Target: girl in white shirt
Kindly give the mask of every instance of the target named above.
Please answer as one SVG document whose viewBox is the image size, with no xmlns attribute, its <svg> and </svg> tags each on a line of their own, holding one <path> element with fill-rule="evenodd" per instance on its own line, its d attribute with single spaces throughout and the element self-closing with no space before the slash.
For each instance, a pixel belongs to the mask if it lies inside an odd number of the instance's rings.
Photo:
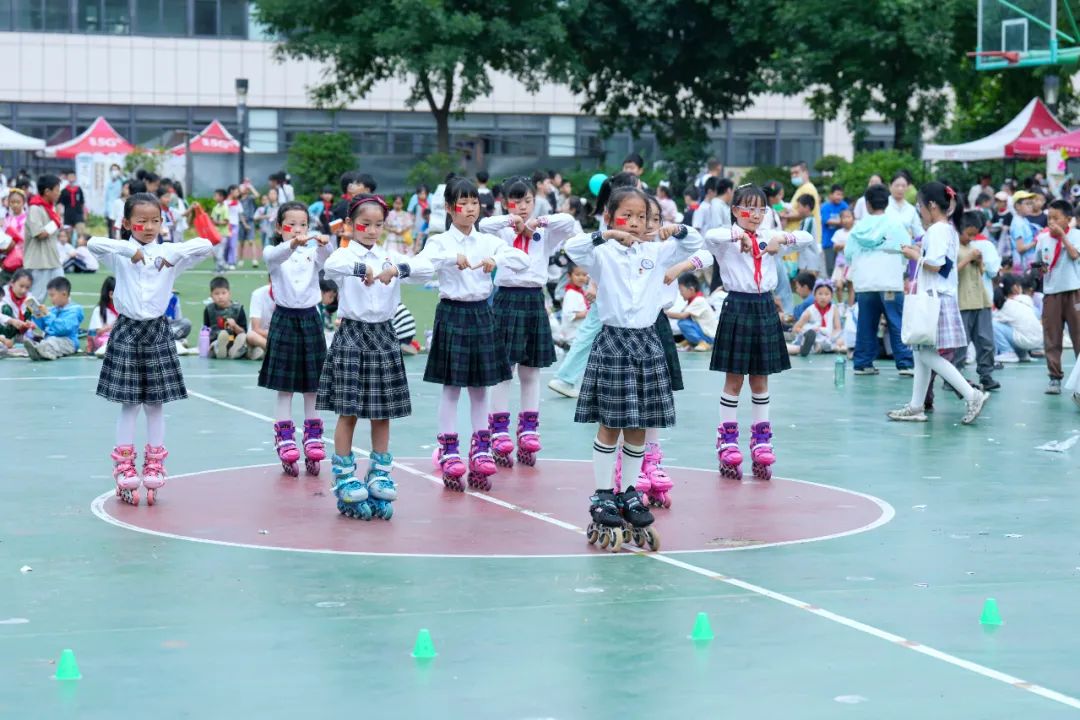
<svg viewBox="0 0 1080 720">
<path fill-rule="evenodd" d="M 990 394 L 973 388 L 952 364 L 939 354 L 939 350 L 966 348 L 968 344 L 957 301 L 958 273 L 956 266 L 959 249 L 959 231 L 963 212 L 954 189 L 940 182 L 929 182 L 919 190 L 919 208 L 923 221 L 928 227 L 921 246 L 905 245 L 900 250 L 910 260 L 922 261 L 911 293 L 932 293 L 941 300 L 935 345 L 914 346 L 915 375 L 910 403 L 887 414 L 890 419 L 900 421 L 927 422 L 924 405 L 932 373 L 936 372 L 953 388 L 962 395 L 967 405 L 962 424 L 970 424 L 977 418 Z M 915 312 L 914 304 L 905 304 L 904 312 Z"/>
<path fill-rule="evenodd" d="M 572 216 L 561 213 L 534 218 L 535 195 L 532 183 L 525 177 L 508 178 L 503 187 L 508 214 L 483 218 L 479 224 L 480 231 L 500 237 L 506 244 L 528 254 L 529 267 L 517 272 L 504 268 L 496 274 L 495 283 L 498 289 L 493 302 L 496 331 L 507 353 L 512 373 L 516 370 L 520 383 L 520 402 L 516 433 L 517 461 L 532 467 L 541 448 L 539 432 L 540 370 L 555 363 L 555 356 L 551 325 L 545 308 L 544 293 L 550 259 L 575 232 L 576 222 Z M 509 432 L 511 379 L 497 384 L 492 392 L 489 428 L 495 464 L 512 468 L 514 444 Z"/>
<path fill-rule="evenodd" d="M 424 282 L 434 274 L 431 264 L 419 257 L 411 258 L 389 247 L 376 245 L 383 230 L 388 210 L 382 198 L 365 193 L 351 199 L 343 233 L 352 240 L 331 254 L 325 265 L 325 278 L 336 283 L 340 326 L 335 334 L 323 368 L 316 407 L 338 414 L 332 461 L 338 510 L 344 515 L 369 520 L 374 516 L 389 520 L 393 513 L 392 503 L 397 497 L 396 486 L 390 476 L 394 460 L 389 451 L 390 420 L 411 415 L 411 402 L 402 353 L 391 321 L 400 303 L 400 282 Z M 357 466 L 352 444 L 358 417 L 371 420 L 371 450 L 369 470 L 362 481 L 356 477 Z"/>
<path fill-rule="evenodd" d="M 96 236 L 87 244 L 91 252 L 114 272 L 116 283 L 113 300 L 118 316 L 110 334 L 96 394 L 122 406 L 116 429 L 116 445 L 112 452 L 118 497 L 132 505 L 138 505 L 140 478 L 136 469 L 135 426 L 140 408 L 145 412 L 147 425 L 147 441 L 141 482 L 147 493 L 147 504 L 153 504 L 166 476 L 163 463 L 168 454 L 164 446 L 163 403 L 186 398 L 187 393 L 169 323 L 164 315 L 172 297 L 173 285 L 178 274 L 211 254 L 212 246 L 208 239 L 195 239 L 180 243 L 157 244 L 163 221 L 160 204 L 153 194 L 137 193 L 125 200 L 120 241 Z"/>
<path fill-rule="evenodd" d="M 616 494 L 614 487 L 615 452 L 621 435 L 623 474 L 635 482 L 641 477 L 645 450 L 646 428 L 672 427 L 676 419 L 670 378 L 664 351 L 656 330 L 656 320 L 665 298 L 664 275 L 669 268 L 688 259 L 702 245 L 700 235 L 679 224 L 659 227 L 657 243 L 648 240 L 648 202 L 642 190 L 622 187 L 612 192 L 605 211 L 604 222 L 610 229 L 572 238 L 564 249 L 573 262 L 587 270 L 600 289 L 593 309 L 603 326 L 593 344 L 578 400 L 574 422 L 600 424 L 593 446 L 593 467 L 597 489 L 591 500 L 588 540 L 617 551 L 622 544 L 624 525 L 636 545 L 656 550 L 660 539 L 649 526 L 655 520 L 633 484 Z"/>
<path fill-rule="evenodd" d="M 103 281 L 100 293 L 99 303 L 91 315 L 88 330 L 88 351 L 103 356 L 111 331 L 119 317 L 113 302 L 113 296 L 116 284 L 115 276 L 108 276 Z"/>
<path fill-rule="evenodd" d="M 307 209 L 302 203 L 292 202 L 279 206 L 274 238 L 263 254 L 269 272 L 275 308 L 267 335 L 266 350 L 259 373 L 258 386 L 277 391 L 274 432 L 276 449 L 286 474 L 297 477 L 300 452 L 295 439 L 296 428 L 291 418 L 292 397 L 295 392 L 303 394 L 304 410 L 303 442 L 306 472 L 311 475 L 317 475 L 325 453 L 323 446 L 323 425 L 316 412 L 316 395 L 326 354 L 326 343 L 317 307 L 321 299 L 319 272 L 332 251 L 328 235 L 309 235 L 309 218 Z"/>
<path fill-rule="evenodd" d="M 491 273 L 497 266 L 501 272 L 522 272 L 531 267 L 530 256 L 495 236 L 474 229 L 480 214 L 479 194 L 476 185 L 466 178 L 454 177 L 447 182 L 443 195 L 445 211 L 452 224 L 447 232 L 432 235 L 418 257 L 431 264 L 438 275 L 440 301 L 437 307 L 424 380 L 443 385 L 438 414 L 438 445 L 434 459 L 441 467 L 444 483 L 449 490 L 464 490 L 461 479 L 467 471 L 459 453 L 456 417 L 462 387 L 468 389 L 473 430 L 469 454 L 468 485 L 485 490 L 492 488 L 489 476 L 497 471 L 491 450 L 491 435 L 488 424 L 487 388 L 512 379 L 510 365 L 501 334 L 497 332 L 493 312 L 487 301 L 492 289 Z"/>
<path fill-rule="evenodd" d="M 772 435 L 769 413 L 768 376 L 791 368 L 781 324 L 772 296 L 778 282 L 777 256 L 814 243 L 814 236 L 802 231 L 789 232 L 762 226 L 769 210 L 763 189 L 752 185 L 742 185 L 736 191 L 732 206 L 732 227 L 712 229 L 706 236 L 705 243 L 717 261 L 727 295 L 722 309 L 709 369 L 726 374 L 720 409 L 721 423 L 717 430 L 717 445 L 721 476 L 733 479 L 742 479 L 737 417 L 738 399 L 745 379 L 748 375 L 752 400 L 751 451 L 753 475 L 761 479 L 769 480 L 775 457 L 771 443 Z"/>
</svg>

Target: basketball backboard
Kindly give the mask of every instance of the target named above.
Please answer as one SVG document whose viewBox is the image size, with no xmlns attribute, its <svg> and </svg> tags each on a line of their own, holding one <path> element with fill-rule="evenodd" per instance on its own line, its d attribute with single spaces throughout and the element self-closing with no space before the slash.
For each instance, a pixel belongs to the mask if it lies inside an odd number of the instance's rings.
<svg viewBox="0 0 1080 720">
<path fill-rule="evenodd" d="M 1080 57 L 1080 33 L 1072 7 L 1079 0 L 978 0 L 978 46 L 972 56 L 976 57 L 976 68 L 980 70 L 994 70 L 1013 67 L 1028 67 L 1077 62 Z"/>
</svg>

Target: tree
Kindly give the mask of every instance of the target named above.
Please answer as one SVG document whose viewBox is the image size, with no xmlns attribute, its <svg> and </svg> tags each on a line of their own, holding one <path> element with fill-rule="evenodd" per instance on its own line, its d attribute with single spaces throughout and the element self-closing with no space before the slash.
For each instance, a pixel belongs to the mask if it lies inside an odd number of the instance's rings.
<svg viewBox="0 0 1080 720">
<path fill-rule="evenodd" d="M 787 41 L 773 52 L 769 87 L 788 94 L 808 92 L 807 102 L 818 119 L 833 119 L 844 113 L 849 130 L 859 138 L 867 113 L 877 112 L 893 123 L 895 148 L 912 148 L 918 144 L 923 126 L 941 124 L 948 104 L 944 89 L 951 79 L 950 70 L 958 65 L 953 46 L 959 5 L 969 0 L 864 0 L 838 3 L 831 0 L 802 0 L 782 3 L 770 25 L 787 29 L 783 36 Z"/>
<path fill-rule="evenodd" d="M 280 57 L 312 59 L 328 64 L 322 83 L 311 90 L 315 102 L 323 107 L 336 105 L 365 96 L 377 82 L 395 78 L 410 88 L 406 103 L 409 108 L 425 102 L 436 121 L 438 153 L 450 152 L 449 118 L 476 99 L 493 92 L 489 73 L 496 70 L 513 76 L 531 90 L 537 90 L 564 39 L 559 0 L 516 2 L 509 0 L 385 0 L 373 3 L 359 3 L 346 0 L 254 0 L 257 19 L 282 39 L 276 49 Z"/>
<path fill-rule="evenodd" d="M 350 136 L 345 133 L 300 133 L 294 139 L 289 149 L 288 170 L 295 178 L 298 191 L 306 195 L 316 195 L 328 184 L 337 187 L 341 175 L 355 167 L 355 159 Z"/>
<path fill-rule="evenodd" d="M 774 0 L 606 0 L 566 0 L 565 16 L 567 43 L 562 56 L 567 64 L 554 69 L 584 100 L 583 110 L 598 116 L 606 133 L 625 127 L 635 133 L 650 126 L 663 148 L 677 148 L 681 165 L 691 156 L 700 163 L 707 156 L 707 127 L 750 104 L 751 92 L 759 85 L 759 68 L 770 52 L 763 38 L 772 26 L 762 19 L 769 16 Z"/>
</svg>

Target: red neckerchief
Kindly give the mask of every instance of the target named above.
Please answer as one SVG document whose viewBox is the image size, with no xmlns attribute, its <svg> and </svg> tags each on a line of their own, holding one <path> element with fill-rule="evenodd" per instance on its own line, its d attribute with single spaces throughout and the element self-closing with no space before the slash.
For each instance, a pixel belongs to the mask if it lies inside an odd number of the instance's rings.
<svg viewBox="0 0 1080 720">
<path fill-rule="evenodd" d="M 273 291 L 272 282 L 270 283 L 269 292 L 269 297 L 273 300 L 275 300 Z"/>
<path fill-rule="evenodd" d="M 826 316 L 831 308 L 831 303 L 823 307 L 819 305 L 815 302 L 813 307 L 817 308 L 822 318 L 821 323 L 821 327 L 827 327 Z"/>
<path fill-rule="evenodd" d="M 762 252 L 758 245 L 756 234 L 748 231 L 744 231 L 751 241 L 751 248 L 754 266 L 754 280 L 759 290 L 761 289 L 762 271 Z"/>
<path fill-rule="evenodd" d="M 17 216 L 9 215 L 5 218 L 3 230 L 7 234 L 12 238 L 15 243 L 19 243 L 23 242 L 23 233 L 25 225 L 26 215 L 25 211 Z"/>
<path fill-rule="evenodd" d="M 76 201 L 77 192 L 79 191 L 79 187 L 74 184 L 69 184 L 66 189 L 69 196 L 69 204 L 71 207 L 75 207 Z"/>
<path fill-rule="evenodd" d="M 527 227 L 526 227 L 524 231 L 517 234 L 514 240 L 513 247 L 524 252 L 528 253 L 528 244 L 531 234 Z"/>
<path fill-rule="evenodd" d="M 591 305 L 583 289 L 569 282 L 565 287 L 566 292 L 574 291 L 581 294 L 585 302 L 586 309 L 589 309 Z"/>
<path fill-rule="evenodd" d="M 118 313 L 116 309 L 112 300 L 111 299 L 108 303 L 107 307 L 108 311 L 118 316 Z"/>
<path fill-rule="evenodd" d="M 55 207 L 45 201 L 43 197 L 39 195 L 33 195 L 27 203 L 31 206 L 38 206 L 43 208 L 47 213 L 49 218 L 56 224 L 58 228 L 64 226 L 60 218 L 56 212 Z"/>
<path fill-rule="evenodd" d="M 1047 234 L 1051 239 L 1055 240 L 1056 245 L 1055 246 L 1053 256 L 1046 273 L 1052 272 L 1060 258 L 1061 253 L 1063 246 L 1063 240 L 1060 240 L 1054 237 L 1048 228 L 1042 231 L 1042 232 Z"/>
<path fill-rule="evenodd" d="M 324 203 L 324 208 L 322 214 L 324 218 L 324 221 L 328 227 L 332 217 L 332 208 Z"/>
<path fill-rule="evenodd" d="M 23 307 L 29 296 L 29 294 L 23 297 L 21 301 L 13 295 L 13 289 L 8 285 L 8 295 L 17 312 L 16 318 L 20 320 L 25 320 L 25 314 Z"/>
</svg>

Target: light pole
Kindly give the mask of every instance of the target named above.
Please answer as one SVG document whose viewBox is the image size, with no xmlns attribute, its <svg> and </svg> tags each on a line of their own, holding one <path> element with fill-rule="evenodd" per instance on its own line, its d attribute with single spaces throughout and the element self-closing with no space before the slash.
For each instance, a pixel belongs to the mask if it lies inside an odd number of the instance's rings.
<svg viewBox="0 0 1080 720">
<path fill-rule="evenodd" d="M 245 175 L 245 150 L 247 130 L 247 102 L 248 88 L 249 84 L 247 78 L 236 78 L 235 85 L 237 100 L 237 119 L 239 130 L 239 140 L 240 144 L 239 153 L 239 182 L 243 182 Z"/>
<path fill-rule="evenodd" d="M 1051 113 L 1056 115 L 1059 96 L 1060 82 L 1059 76 L 1055 74 L 1051 74 L 1044 77 L 1044 97 Z"/>
</svg>

